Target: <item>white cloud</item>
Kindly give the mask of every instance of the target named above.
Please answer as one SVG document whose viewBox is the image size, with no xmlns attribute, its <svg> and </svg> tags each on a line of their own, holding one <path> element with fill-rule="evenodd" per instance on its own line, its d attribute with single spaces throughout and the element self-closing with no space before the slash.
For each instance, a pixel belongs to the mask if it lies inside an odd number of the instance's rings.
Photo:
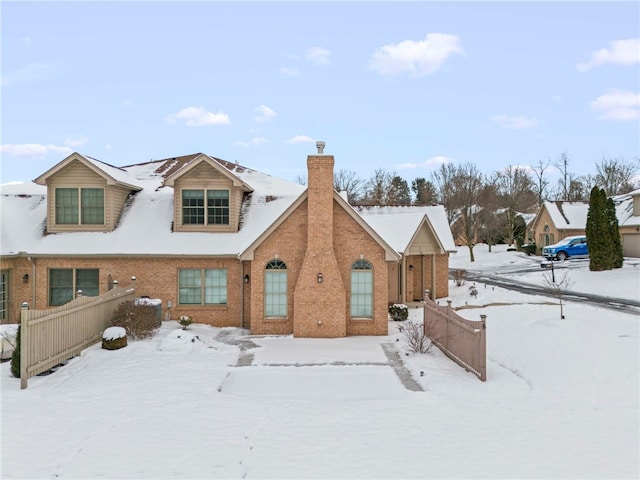
<svg viewBox="0 0 640 480">
<path fill-rule="evenodd" d="M 305 135 L 297 135 L 286 141 L 285 143 L 291 144 L 308 143 L 313 143 L 314 141 L 313 139 Z"/>
<path fill-rule="evenodd" d="M 258 122 L 264 122 L 269 120 L 277 116 L 276 112 L 269 107 L 265 105 L 260 105 L 255 109 L 258 114 L 254 119 Z"/>
<path fill-rule="evenodd" d="M 88 138 L 87 137 L 79 136 L 72 136 L 64 140 L 64 145 L 71 147 L 76 147 L 81 146 L 87 143 L 88 142 Z"/>
<path fill-rule="evenodd" d="M 256 137 L 247 142 L 237 141 L 233 143 L 238 146 L 248 147 L 255 146 L 259 146 L 269 142 L 269 140 L 263 137 Z"/>
<path fill-rule="evenodd" d="M 531 117 L 519 116 L 495 115 L 490 119 L 495 123 L 496 123 L 503 128 L 512 129 L 528 129 L 535 128 L 539 125 L 539 121 L 536 119 Z"/>
<path fill-rule="evenodd" d="M 106 144 L 104 148 L 107 150 L 111 150 L 112 149 L 112 145 L 110 144 Z"/>
<path fill-rule="evenodd" d="M 319 47 L 313 47 L 308 50 L 305 54 L 305 58 L 312 63 L 319 65 L 324 65 L 329 64 L 329 57 L 331 56 L 331 52 L 325 48 Z"/>
<path fill-rule="evenodd" d="M 287 76 L 296 76 L 299 74 L 299 70 L 297 68 L 293 67 L 282 67 L 279 72 Z"/>
<path fill-rule="evenodd" d="M 123 100 L 123 106 L 127 107 L 131 107 L 133 105 L 131 101 L 127 100 Z"/>
<path fill-rule="evenodd" d="M 605 64 L 610 64 L 626 66 L 640 63 L 640 38 L 631 38 L 627 39 L 614 41 L 610 43 L 610 48 L 605 48 L 593 51 L 589 60 L 585 63 L 580 63 L 576 66 L 577 70 L 583 72 Z"/>
<path fill-rule="evenodd" d="M 70 147 L 48 144 L 49 145 L 37 144 L 4 144 L 0 146 L 0 153 L 15 157 L 32 157 L 41 158 L 50 153 L 61 155 L 68 155 L 74 152 Z"/>
<path fill-rule="evenodd" d="M 640 118 L 639 112 L 640 106 L 640 94 L 624 90 L 612 89 L 607 93 L 598 97 L 598 98 L 590 103 L 591 109 L 598 113 L 599 118 L 607 120 L 632 120 Z"/>
<path fill-rule="evenodd" d="M 185 108 L 174 114 L 167 115 L 165 119 L 168 123 L 175 124 L 179 120 L 185 121 L 186 126 L 205 126 L 229 124 L 231 123 L 228 115 L 223 112 L 213 113 L 211 112 L 207 112 L 205 108 L 201 106 L 191 106 Z"/>
<path fill-rule="evenodd" d="M 445 61 L 453 54 L 458 53 L 462 54 L 463 50 L 460 45 L 460 38 L 454 35 L 439 33 L 429 33 L 423 41 L 406 40 L 396 44 L 390 44 L 379 48 L 375 51 L 368 67 L 382 75 L 391 75 L 403 73 L 409 73 L 413 78 L 431 74 L 440 69 Z"/>
<path fill-rule="evenodd" d="M 50 77 L 52 72 L 51 69 L 51 65 L 44 63 L 33 63 L 13 71 L 2 74 L 0 84 L 4 87 L 16 84 L 19 84 L 31 81 L 44 79 Z"/>
<path fill-rule="evenodd" d="M 434 168 L 440 165 L 454 162 L 455 160 L 449 157 L 439 155 L 428 159 L 421 163 L 408 163 L 396 165 L 395 168 L 400 169 L 430 168 Z"/>
</svg>

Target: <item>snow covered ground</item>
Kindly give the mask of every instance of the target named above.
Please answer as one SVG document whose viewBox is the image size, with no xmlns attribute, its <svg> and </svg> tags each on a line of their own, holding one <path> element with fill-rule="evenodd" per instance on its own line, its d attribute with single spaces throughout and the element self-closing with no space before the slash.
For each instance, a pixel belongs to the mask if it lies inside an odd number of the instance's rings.
<svg viewBox="0 0 640 480">
<path fill-rule="evenodd" d="M 244 331 L 193 325 L 183 332 L 175 322 L 165 322 L 159 334 L 149 340 L 133 341 L 124 349 L 109 352 L 95 345 L 51 375 L 30 379 L 28 390 L 19 390 L 19 381 L 10 376 L 8 362 L 1 366 L 2 406 L 2 478 L 188 478 L 639 478 L 639 357 L 638 316 L 578 303 L 566 303 L 562 321 L 556 299 L 521 294 L 477 284 L 478 298 L 469 295 L 469 283 L 459 287 L 449 284 L 453 306 L 480 305 L 458 312 L 471 319 L 487 314 L 488 380 L 483 383 L 436 351 L 426 355 L 407 355 L 397 323 L 390 322 L 390 336 L 331 339 L 295 339 L 291 337 L 250 337 L 257 347 L 242 351 L 228 340 L 243 340 Z M 629 259 L 622 270 L 590 273 L 584 260 L 566 263 L 575 290 L 639 299 L 640 269 Z M 452 256 L 451 267 L 504 272 L 541 261 L 497 246 L 491 254 L 482 244 L 476 247 L 477 261 L 470 265 L 465 249 Z M 412 392 L 403 387 L 380 346 L 385 342 L 394 345 L 424 392 Z M 544 272 L 532 270 L 529 274 L 514 274 L 514 281 L 541 283 Z M 410 320 L 420 319 L 422 308 L 411 308 Z M 493 303 L 509 303 L 504 306 L 482 306 Z"/>
</svg>

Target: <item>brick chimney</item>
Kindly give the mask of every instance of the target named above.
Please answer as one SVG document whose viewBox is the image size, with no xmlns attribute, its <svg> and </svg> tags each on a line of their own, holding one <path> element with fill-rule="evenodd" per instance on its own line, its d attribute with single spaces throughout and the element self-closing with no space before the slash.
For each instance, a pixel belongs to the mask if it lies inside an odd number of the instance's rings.
<svg viewBox="0 0 640 480">
<path fill-rule="evenodd" d="M 294 304 L 294 337 L 346 337 L 346 291 L 334 251 L 333 220 L 334 199 L 333 176 L 334 156 L 323 154 L 324 142 L 317 142 L 318 154 L 308 156 L 307 161 L 308 172 L 307 207 L 307 248 L 295 289 Z"/>
</svg>

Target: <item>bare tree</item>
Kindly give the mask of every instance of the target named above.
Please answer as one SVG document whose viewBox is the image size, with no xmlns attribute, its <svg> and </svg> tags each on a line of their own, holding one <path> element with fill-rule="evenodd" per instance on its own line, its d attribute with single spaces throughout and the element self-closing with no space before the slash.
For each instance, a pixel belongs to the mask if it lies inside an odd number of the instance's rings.
<svg viewBox="0 0 640 480">
<path fill-rule="evenodd" d="M 509 245 L 514 243 L 515 220 L 519 213 L 526 212 L 535 202 L 535 194 L 533 190 L 533 182 L 527 169 L 520 167 L 510 165 L 501 171 L 494 173 L 494 183 L 496 186 L 499 199 L 503 212 L 505 239 Z"/>
<path fill-rule="evenodd" d="M 361 198 L 363 188 L 365 181 L 359 177 L 355 171 L 341 169 L 334 173 L 334 188 L 339 192 L 346 191 L 347 193 L 348 202 L 353 205 Z"/>
<path fill-rule="evenodd" d="M 457 168 L 453 163 L 446 163 L 445 164 L 441 164 L 439 168 L 431 174 L 432 182 L 437 193 L 440 204 L 444 206 L 449 224 L 451 224 L 455 216 L 455 208 L 453 204 L 453 177 L 455 176 Z"/>
<path fill-rule="evenodd" d="M 560 318 L 565 319 L 563 308 L 563 298 L 573 285 L 573 283 L 570 279 L 568 272 L 565 272 L 561 275 L 556 276 L 553 269 L 551 273 L 545 272 L 544 275 L 544 283 L 548 290 L 552 293 L 559 299 L 560 311 Z"/>
<path fill-rule="evenodd" d="M 366 183 L 364 187 L 364 195 L 363 202 L 370 205 L 388 205 L 388 195 L 391 188 L 392 180 L 396 175 L 395 172 L 391 173 L 382 169 L 376 169 L 370 179 Z"/>
<path fill-rule="evenodd" d="M 294 180 L 295 182 L 301 185 L 307 185 L 307 179 L 306 175 L 300 175 L 302 174 L 298 175 L 297 175 Z"/>
<path fill-rule="evenodd" d="M 478 227 L 478 234 L 481 240 L 487 244 L 491 253 L 492 246 L 502 240 L 504 236 L 503 222 L 498 213 L 500 207 L 496 183 L 492 182 L 485 182 L 482 188 L 479 202 L 482 207 L 478 215 L 479 224 Z"/>
<path fill-rule="evenodd" d="M 634 177 L 638 172 L 638 165 L 625 162 L 621 159 L 615 158 L 608 159 L 604 158 L 601 161 L 596 163 L 596 169 L 595 184 L 606 191 L 607 196 L 618 195 L 629 192 L 634 189 Z"/>
<path fill-rule="evenodd" d="M 539 160 L 536 165 L 530 167 L 533 173 L 535 178 L 535 182 L 533 184 L 533 188 L 538 197 L 538 206 L 541 206 L 546 199 L 547 195 L 547 189 L 549 185 L 549 180 L 545 177 L 545 173 L 551 165 L 551 160 L 547 159 L 546 161 Z"/>
<path fill-rule="evenodd" d="M 466 163 L 454 168 L 454 175 L 451 181 L 451 204 L 458 216 L 453 229 L 454 237 L 460 237 L 469 249 L 471 262 L 475 261 L 473 250 L 478 232 L 480 206 L 480 202 L 483 184 L 483 177 L 475 165 L 467 161 Z"/>
<path fill-rule="evenodd" d="M 559 186 L 560 196 L 559 200 L 567 200 L 569 196 L 569 186 L 571 178 L 571 174 L 568 169 L 569 161 L 568 153 L 564 152 L 560 154 L 560 158 L 555 162 L 554 166 L 560 171 L 561 177 L 559 181 Z"/>
</svg>

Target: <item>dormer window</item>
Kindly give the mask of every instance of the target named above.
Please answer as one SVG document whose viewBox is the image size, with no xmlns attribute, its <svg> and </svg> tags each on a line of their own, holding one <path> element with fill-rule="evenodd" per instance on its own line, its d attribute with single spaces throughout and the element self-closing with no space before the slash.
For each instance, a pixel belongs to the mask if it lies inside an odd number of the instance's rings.
<svg viewBox="0 0 640 480">
<path fill-rule="evenodd" d="M 182 192 L 182 221 L 183 225 L 229 225 L 230 214 L 229 205 L 229 190 L 197 189 L 184 189 Z M 205 207 L 205 197 L 206 199 L 206 210 Z"/>
<path fill-rule="evenodd" d="M 100 188 L 55 188 L 55 221 L 57 225 L 104 225 L 104 189 Z"/>
</svg>

